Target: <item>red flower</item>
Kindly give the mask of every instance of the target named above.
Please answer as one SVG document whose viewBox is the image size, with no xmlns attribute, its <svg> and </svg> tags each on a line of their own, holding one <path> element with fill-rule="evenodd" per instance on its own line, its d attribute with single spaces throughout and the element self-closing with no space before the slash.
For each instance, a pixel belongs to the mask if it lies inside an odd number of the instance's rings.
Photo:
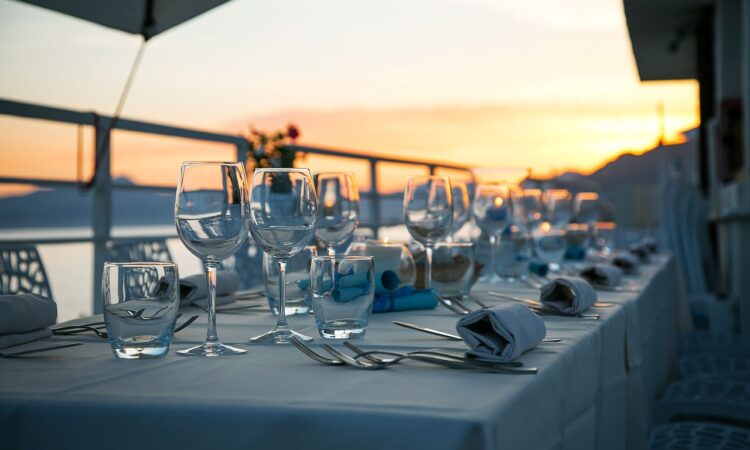
<svg viewBox="0 0 750 450">
<path fill-rule="evenodd" d="M 300 135 L 299 129 L 292 123 L 289 123 L 287 127 L 286 135 L 293 141 L 295 141 Z"/>
</svg>

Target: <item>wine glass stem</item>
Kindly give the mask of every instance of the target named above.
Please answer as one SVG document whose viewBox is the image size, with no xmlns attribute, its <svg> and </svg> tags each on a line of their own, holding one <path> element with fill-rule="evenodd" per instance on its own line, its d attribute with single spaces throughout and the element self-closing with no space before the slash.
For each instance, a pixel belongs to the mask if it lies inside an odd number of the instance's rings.
<svg viewBox="0 0 750 450">
<path fill-rule="evenodd" d="M 496 251 L 497 243 L 498 239 L 496 234 L 492 233 L 489 238 L 490 246 L 490 254 L 489 263 L 490 261 L 489 268 L 490 269 L 489 276 L 491 277 L 496 275 Z"/>
<path fill-rule="evenodd" d="M 425 259 L 424 282 L 424 289 L 431 289 L 432 255 L 433 257 L 433 244 L 425 245 Z"/>
<path fill-rule="evenodd" d="M 208 324 L 206 342 L 209 343 L 219 342 L 218 336 L 216 330 L 216 279 L 217 263 L 208 261 L 204 263 L 207 278 L 208 302 Z"/>
<path fill-rule="evenodd" d="M 286 279 L 286 270 L 287 260 L 281 260 L 277 258 L 279 271 L 279 312 L 275 329 L 280 330 L 289 329 L 288 323 L 285 312 L 286 292 L 285 277 Z"/>
</svg>

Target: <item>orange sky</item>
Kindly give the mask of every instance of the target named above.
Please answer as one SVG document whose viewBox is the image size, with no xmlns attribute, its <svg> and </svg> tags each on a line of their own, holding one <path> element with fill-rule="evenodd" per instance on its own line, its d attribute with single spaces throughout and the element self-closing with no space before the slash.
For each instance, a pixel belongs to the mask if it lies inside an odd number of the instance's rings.
<svg viewBox="0 0 750 450">
<path fill-rule="evenodd" d="M 624 151 L 643 151 L 658 141 L 657 103 L 664 103 L 667 139 L 679 140 L 681 131 L 698 125 L 696 82 L 639 83 L 633 61 L 620 0 L 530 0 L 523 2 L 480 0 L 363 0 L 359 2 L 340 0 L 314 4 L 301 0 L 266 2 L 235 0 L 150 41 L 123 115 L 129 117 L 233 134 L 244 132 L 250 122 L 262 129 L 282 128 L 290 119 L 301 127 L 303 144 L 423 159 L 427 158 L 478 166 L 529 166 L 539 176 L 569 169 L 590 171 Z M 28 5 L 0 0 L 0 97 L 89 111 L 111 113 L 138 44 L 138 38 Z M 0 116 L 0 176 L 76 178 L 77 127 Z M 230 146 L 118 132 L 113 141 L 113 173 L 141 183 L 173 185 L 180 161 L 192 159 L 225 159 L 233 154 Z M 369 189 L 365 164 L 310 158 L 303 162 L 313 168 L 349 168 L 356 171 L 362 189 Z M 385 180 L 396 186 L 414 168 L 384 167 Z M 91 154 L 91 135 L 87 131 L 83 144 L 88 159 Z M 16 186 L 0 188 L 0 195 L 23 190 Z"/>
</svg>

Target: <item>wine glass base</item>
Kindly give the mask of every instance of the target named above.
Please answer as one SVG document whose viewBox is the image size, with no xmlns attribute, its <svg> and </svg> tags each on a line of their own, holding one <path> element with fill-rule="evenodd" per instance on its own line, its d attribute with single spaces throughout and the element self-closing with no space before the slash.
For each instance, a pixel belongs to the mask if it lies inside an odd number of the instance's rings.
<svg viewBox="0 0 750 450">
<path fill-rule="evenodd" d="M 254 337 L 249 340 L 249 344 L 287 344 L 291 343 L 291 339 L 293 336 L 300 340 L 305 342 L 312 341 L 313 338 L 301 334 L 290 329 L 275 329 L 261 335 Z"/>
<path fill-rule="evenodd" d="M 209 357 L 224 356 L 245 354 L 247 350 L 242 349 L 226 345 L 219 342 L 209 342 L 197 346 L 176 352 L 181 356 L 192 356 Z"/>
</svg>

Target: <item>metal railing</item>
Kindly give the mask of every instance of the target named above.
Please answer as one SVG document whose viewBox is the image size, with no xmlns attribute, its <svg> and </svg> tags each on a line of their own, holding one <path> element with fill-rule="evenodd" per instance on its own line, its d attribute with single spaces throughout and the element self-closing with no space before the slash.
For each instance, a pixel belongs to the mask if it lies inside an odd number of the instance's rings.
<svg viewBox="0 0 750 450">
<path fill-rule="evenodd" d="M 174 192 L 174 187 L 147 185 L 136 185 L 113 182 L 111 170 L 110 134 L 112 130 L 119 130 L 229 144 L 235 147 L 237 161 L 246 162 L 250 143 L 243 137 L 120 118 L 112 123 L 113 118 L 92 112 L 84 112 L 0 99 L 0 115 L 4 115 L 90 127 L 94 128 L 96 148 L 102 148 L 103 155 L 92 190 L 92 212 L 91 223 L 93 235 L 86 237 L 79 237 L 32 239 L 0 239 L 0 245 L 27 244 L 54 244 L 80 242 L 92 242 L 94 246 L 94 280 L 100 280 L 106 256 L 107 243 L 114 240 L 125 241 L 162 239 L 177 235 L 143 236 L 113 239 L 112 232 L 112 190 L 148 190 L 158 192 Z M 381 200 L 383 196 L 378 194 L 378 165 L 382 163 L 394 163 L 427 167 L 432 175 L 440 168 L 469 172 L 469 167 L 460 165 L 431 161 L 421 161 L 345 151 L 294 145 L 293 150 L 310 154 L 365 160 L 369 165 L 370 191 L 360 193 L 362 198 L 367 200 L 370 209 L 371 221 L 360 225 L 372 229 L 376 236 L 380 227 L 394 225 L 394 223 L 384 223 L 381 217 Z M 0 177 L 0 184 L 28 184 L 47 188 L 82 187 L 83 181 L 61 180 L 42 178 Z M 99 284 L 95 281 L 92 289 L 94 313 L 102 311 Z M 388 197 L 399 197 L 399 194 L 392 194 Z"/>
</svg>

